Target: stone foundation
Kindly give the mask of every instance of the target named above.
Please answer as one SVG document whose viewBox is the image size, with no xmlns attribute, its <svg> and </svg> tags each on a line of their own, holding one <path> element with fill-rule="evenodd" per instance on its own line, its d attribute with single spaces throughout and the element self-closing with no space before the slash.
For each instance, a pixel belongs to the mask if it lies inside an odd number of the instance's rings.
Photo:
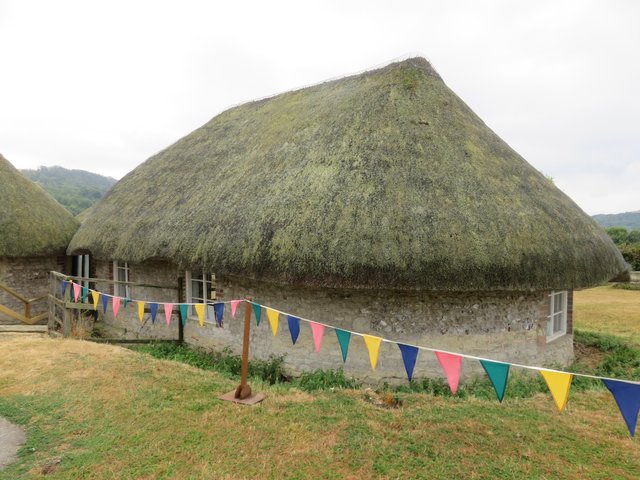
<svg viewBox="0 0 640 480">
<path fill-rule="evenodd" d="M 218 277 L 216 287 L 219 300 L 226 301 L 250 296 L 257 302 L 287 313 L 347 330 L 379 336 L 389 340 L 520 364 L 561 366 L 569 363 L 573 357 L 571 318 L 568 318 L 569 333 L 551 342 L 546 341 L 545 328 L 549 311 L 549 292 L 408 293 L 404 292 L 318 289 L 283 286 L 243 279 Z M 286 315 L 280 315 L 278 335 L 273 337 L 265 311 L 258 327 L 252 314 L 251 353 L 252 358 L 266 359 L 272 355 L 285 355 L 285 367 L 293 374 L 318 369 L 333 369 L 344 367 L 345 372 L 369 382 L 401 382 L 407 379 L 399 350 L 396 344 L 382 342 L 377 369 L 372 371 L 363 338 L 352 335 L 347 362 L 343 365 L 339 345 L 333 329 L 326 328 L 321 352 L 315 353 L 310 327 L 302 321 L 297 345 L 292 345 Z M 130 264 L 130 281 L 166 286 L 171 288 L 131 287 L 131 299 L 178 303 L 186 300 L 180 296 L 180 278 L 184 278 L 185 272 L 163 262 L 148 262 L 144 264 Z M 223 329 L 216 326 L 212 318 L 202 328 L 195 317 L 189 319 L 184 332 L 186 343 L 208 349 L 230 347 L 237 353 L 241 352 L 244 304 L 240 304 L 235 320 L 226 304 Z M 139 322 L 135 305 L 121 311 L 115 321 L 109 309 L 106 316 L 100 315 L 108 329 L 131 338 L 177 338 L 179 316 L 176 306 L 171 324 L 167 326 L 161 305 L 154 325 L 145 314 L 145 322 Z M 415 376 L 441 377 L 442 371 L 432 352 L 420 351 L 414 372 Z M 463 377 L 483 372 L 478 361 L 463 360 Z M 99 262 L 96 266 L 96 276 L 109 279 L 111 262 Z M 112 293 L 112 286 L 96 285 L 97 290 Z"/>
</svg>

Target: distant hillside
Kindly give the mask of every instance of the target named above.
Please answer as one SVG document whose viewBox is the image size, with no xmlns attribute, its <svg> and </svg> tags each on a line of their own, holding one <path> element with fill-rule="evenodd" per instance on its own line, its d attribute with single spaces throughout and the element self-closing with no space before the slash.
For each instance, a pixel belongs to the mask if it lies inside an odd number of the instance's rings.
<svg viewBox="0 0 640 480">
<path fill-rule="evenodd" d="M 42 166 L 35 170 L 23 169 L 22 173 L 33 181 L 39 184 L 61 204 L 65 207 L 75 216 L 91 206 L 105 194 L 117 180 L 82 170 L 69 170 L 59 166 L 47 167 Z"/>
<path fill-rule="evenodd" d="M 606 214 L 594 215 L 593 218 L 602 226 L 606 228 L 609 227 L 623 227 L 629 230 L 640 230 L 640 211 L 636 211 L 634 212 L 630 212 L 615 214 Z"/>
</svg>

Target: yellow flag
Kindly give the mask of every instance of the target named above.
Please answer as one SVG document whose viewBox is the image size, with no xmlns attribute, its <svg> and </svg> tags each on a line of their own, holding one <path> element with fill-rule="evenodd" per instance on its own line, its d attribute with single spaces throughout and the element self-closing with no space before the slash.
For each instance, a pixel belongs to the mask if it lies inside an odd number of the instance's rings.
<svg viewBox="0 0 640 480">
<path fill-rule="evenodd" d="M 141 323 L 143 321 L 144 313 L 144 307 L 145 303 L 143 301 L 139 301 L 137 302 L 138 316 Z"/>
<path fill-rule="evenodd" d="M 201 327 L 205 326 L 204 325 L 205 304 L 196 304 L 195 307 L 196 313 Z"/>
<path fill-rule="evenodd" d="M 561 372 L 557 372 L 545 370 L 540 370 L 540 373 L 543 377 L 551 393 L 556 405 L 561 412 L 564 409 L 568 400 L 569 392 L 573 376 L 572 374 Z"/>
<path fill-rule="evenodd" d="M 270 308 L 266 308 L 267 316 L 272 330 L 273 336 L 276 336 L 278 328 L 279 318 L 279 312 Z"/>
<path fill-rule="evenodd" d="M 369 353 L 370 361 L 373 370 L 375 370 L 377 364 L 380 346 L 382 341 L 381 337 L 372 336 L 364 334 L 363 337 L 367 348 Z"/>
<path fill-rule="evenodd" d="M 92 290 L 91 293 L 92 298 L 93 302 L 93 306 L 94 310 L 97 310 L 97 306 L 100 298 L 100 293 L 96 291 Z"/>
</svg>

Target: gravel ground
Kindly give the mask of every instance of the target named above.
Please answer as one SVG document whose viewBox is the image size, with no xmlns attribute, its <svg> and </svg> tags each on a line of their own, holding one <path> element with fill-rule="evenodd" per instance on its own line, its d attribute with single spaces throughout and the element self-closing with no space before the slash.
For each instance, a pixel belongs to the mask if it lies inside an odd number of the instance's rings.
<svg viewBox="0 0 640 480">
<path fill-rule="evenodd" d="M 16 459 L 17 450 L 26 440 L 24 429 L 22 427 L 15 425 L 0 417 L 0 469 L 1 469 Z"/>
</svg>

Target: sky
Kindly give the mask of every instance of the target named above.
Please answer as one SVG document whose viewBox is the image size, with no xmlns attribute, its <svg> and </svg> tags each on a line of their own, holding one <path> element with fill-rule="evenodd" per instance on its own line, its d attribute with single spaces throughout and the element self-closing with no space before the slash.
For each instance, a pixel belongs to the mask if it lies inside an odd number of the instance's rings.
<svg viewBox="0 0 640 480">
<path fill-rule="evenodd" d="M 175 1 L 147 0 L 73 1 L 0 0 L 0 153 L 18 168 L 58 165 L 119 178 L 153 155 L 234 105 L 370 69 L 417 55 L 428 59 L 453 91 L 463 99 L 497 134 L 537 169 L 554 179 L 555 184 L 589 214 L 640 211 L 640 2 L 635 0 L 375 1 Z"/>
</svg>

